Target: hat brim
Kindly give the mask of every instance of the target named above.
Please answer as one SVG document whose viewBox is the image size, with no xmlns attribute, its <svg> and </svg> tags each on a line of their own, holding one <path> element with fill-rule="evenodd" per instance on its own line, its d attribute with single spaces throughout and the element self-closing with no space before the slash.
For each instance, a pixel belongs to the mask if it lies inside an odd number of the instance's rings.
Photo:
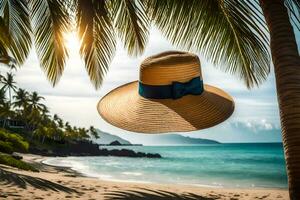
<svg viewBox="0 0 300 200">
<path fill-rule="evenodd" d="M 138 94 L 138 81 L 135 81 L 116 88 L 110 92 L 100 100 L 97 106 L 98 111 L 102 118 L 109 123 L 117 127 L 130 131 L 142 133 L 153 133 L 176 132 L 185 132 L 198 130 L 208 128 L 218 124 L 230 117 L 234 110 L 234 101 L 227 93 L 220 89 L 209 85 L 204 85 L 204 92 L 200 95 L 187 95 L 179 99 L 146 99 Z"/>
</svg>

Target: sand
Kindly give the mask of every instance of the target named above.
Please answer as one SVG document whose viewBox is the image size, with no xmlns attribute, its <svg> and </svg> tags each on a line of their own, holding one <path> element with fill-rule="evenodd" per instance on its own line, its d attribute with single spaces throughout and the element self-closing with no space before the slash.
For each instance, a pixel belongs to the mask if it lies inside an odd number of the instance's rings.
<svg viewBox="0 0 300 200">
<path fill-rule="evenodd" d="M 16 169 L 0 165 L 0 199 L 28 200 L 39 199 L 91 199 L 99 200 L 103 199 L 110 200 L 136 200 L 140 199 L 153 200 L 183 199 L 188 200 L 202 199 L 207 200 L 221 199 L 228 200 L 250 200 L 254 199 L 273 200 L 288 200 L 288 190 L 253 188 L 249 189 L 211 188 L 192 186 L 164 184 L 148 184 L 106 181 L 95 178 L 85 177 L 78 173 L 68 168 L 56 167 L 49 166 L 41 163 L 41 161 L 47 158 L 41 156 L 24 154 L 24 160 L 33 163 L 36 167 L 40 169 L 40 172 L 30 172 Z"/>
</svg>

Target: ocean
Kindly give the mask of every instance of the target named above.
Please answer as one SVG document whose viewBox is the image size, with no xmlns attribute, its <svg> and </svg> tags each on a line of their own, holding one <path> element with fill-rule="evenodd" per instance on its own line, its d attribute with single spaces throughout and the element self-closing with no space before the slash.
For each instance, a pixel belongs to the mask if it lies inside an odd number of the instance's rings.
<svg viewBox="0 0 300 200">
<path fill-rule="evenodd" d="M 44 161 L 47 165 L 66 166 L 71 168 L 88 176 L 100 178 L 106 180 L 132 182 L 155 183 L 180 184 L 207 187 L 244 188 L 287 188 L 287 178 L 284 159 L 283 148 L 281 143 L 248 143 L 238 144 L 220 144 L 208 145 L 186 146 L 140 146 L 106 147 L 109 148 L 125 148 L 148 153 L 159 153 L 163 158 L 157 159 L 143 158 L 105 157 L 78 157 L 50 158 Z"/>
</svg>

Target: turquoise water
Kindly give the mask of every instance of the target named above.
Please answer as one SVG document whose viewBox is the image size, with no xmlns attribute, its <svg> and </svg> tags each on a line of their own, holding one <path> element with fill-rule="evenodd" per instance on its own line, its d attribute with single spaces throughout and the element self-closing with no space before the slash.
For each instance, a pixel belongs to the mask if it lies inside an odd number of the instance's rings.
<svg viewBox="0 0 300 200">
<path fill-rule="evenodd" d="M 195 185 L 211 187 L 259 187 L 282 188 L 287 188 L 287 179 L 283 153 L 282 144 L 276 143 L 257 143 L 255 144 L 224 144 L 212 145 L 190 146 L 145 146 L 121 147 L 122 148 L 129 148 L 137 151 L 159 153 L 164 157 L 160 159 L 140 158 L 104 157 L 80 157 L 52 158 L 45 161 L 47 164 L 72 167 L 74 169 L 89 176 L 97 177 L 108 180 L 163 183 Z"/>
</svg>

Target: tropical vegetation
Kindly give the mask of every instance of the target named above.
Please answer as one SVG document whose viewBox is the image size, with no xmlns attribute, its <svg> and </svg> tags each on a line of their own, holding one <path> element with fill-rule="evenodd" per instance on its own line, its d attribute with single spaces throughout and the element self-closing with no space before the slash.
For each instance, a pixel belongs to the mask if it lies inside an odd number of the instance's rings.
<svg viewBox="0 0 300 200">
<path fill-rule="evenodd" d="M 27 152 L 29 147 L 29 143 L 21 136 L 17 134 L 10 133 L 3 129 L 1 129 L 0 132 L 0 152 L 10 154 L 14 152 Z"/>
<path fill-rule="evenodd" d="M 15 167 L 20 169 L 34 171 L 38 171 L 34 166 L 19 159 L 16 159 L 12 153 L 15 152 L 21 152 L 25 153 L 28 152 L 29 144 L 23 137 L 18 134 L 12 133 L 4 129 L 0 129 L 0 164 Z"/>
<path fill-rule="evenodd" d="M 72 126 L 71 126 L 69 122 L 65 122 L 55 113 L 52 117 L 48 108 L 43 102 L 45 98 L 41 96 L 36 92 L 29 92 L 21 88 L 19 88 L 14 80 L 14 74 L 10 71 L 4 76 L 0 73 L 0 154 L 0 164 L 8 165 L 14 167 L 25 170 L 38 171 L 34 166 L 21 160 L 16 159 L 12 154 L 15 152 L 20 152 L 25 153 L 29 151 L 29 145 L 36 147 L 34 148 L 50 149 L 55 148 L 61 144 L 65 145 L 67 144 L 81 142 L 89 143 L 89 140 L 93 138 L 98 139 L 99 137 L 96 129 L 92 126 L 88 129 Z"/>
<path fill-rule="evenodd" d="M 21 160 L 18 160 L 13 157 L 9 155 L 0 153 L 0 164 L 11 166 L 16 168 L 30 171 L 38 172 L 38 170 L 33 166 L 32 165 Z"/>
<path fill-rule="evenodd" d="M 0 0 L 0 62 L 10 65 L 14 63 L 23 64 L 29 53 L 33 41 L 42 67 L 50 81 L 55 85 L 63 73 L 68 51 L 63 39 L 64 31 L 77 30 L 81 42 L 80 55 L 84 59 L 86 68 L 92 82 L 97 89 L 100 85 L 115 51 L 117 35 L 130 55 L 138 55 L 142 53 L 146 45 L 151 23 L 155 24 L 172 43 L 186 49 L 200 52 L 217 66 L 221 66 L 226 71 L 236 75 L 245 81 L 247 87 L 251 88 L 261 84 L 267 77 L 270 71 L 271 57 L 273 61 L 280 112 L 283 140 L 288 174 L 290 195 L 291 199 L 300 199 L 300 169 L 300 158 L 299 154 L 300 139 L 299 135 L 300 129 L 300 67 L 299 53 L 292 24 L 299 29 L 299 22 L 300 4 L 299 0 L 246 0 L 242 1 L 228 0 L 219 1 L 211 0 L 121 0 L 117 1 L 109 0 L 104 1 L 86 0 L 44 0 L 38 1 L 16 0 Z"/>
<path fill-rule="evenodd" d="M 45 98 L 41 96 L 36 92 L 29 92 L 21 88 L 18 88 L 13 78 L 14 76 L 10 71 L 4 76 L 1 75 L 0 84 L 0 126 L 4 129 L 15 131 L 24 135 L 30 141 L 37 140 L 43 144 L 46 141 L 55 141 L 60 143 L 68 141 L 75 141 L 88 140 L 92 138 L 98 139 L 99 137 L 95 128 L 92 125 L 89 129 L 73 126 L 71 126 L 69 122 L 66 122 L 56 114 L 51 117 L 48 107 L 42 102 Z M 6 141 L 0 135 L 0 142 Z"/>
</svg>

